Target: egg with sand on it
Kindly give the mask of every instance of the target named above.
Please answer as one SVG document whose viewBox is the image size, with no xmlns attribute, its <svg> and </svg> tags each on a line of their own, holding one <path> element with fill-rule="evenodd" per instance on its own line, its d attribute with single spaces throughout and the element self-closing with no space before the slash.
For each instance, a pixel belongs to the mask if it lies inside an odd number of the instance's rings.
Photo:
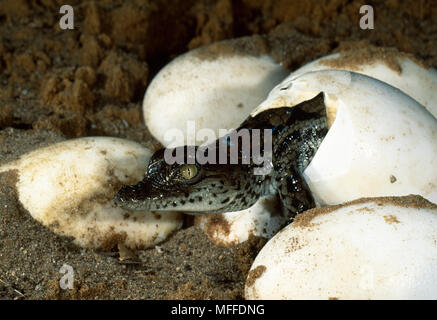
<svg viewBox="0 0 437 320">
<path fill-rule="evenodd" d="M 363 48 L 342 51 L 322 57 L 299 68 L 290 74 L 284 81 L 290 80 L 295 77 L 304 73 L 325 70 L 344 70 L 359 73 L 379 80 L 399 89 L 417 101 L 421 104 L 436 117 L 437 117 L 437 83 L 437 71 L 432 67 L 428 66 L 422 61 L 407 53 L 400 52 L 393 48 L 382 48 L 369 45 Z"/>
<path fill-rule="evenodd" d="M 32 217 L 56 233 L 61 235 L 73 237 L 75 243 L 81 246 L 108 250 L 118 244 L 134 249 L 150 247 L 164 240 L 173 232 L 182 226 L 182 214 L 174 212 L 161 213 L 142 211 L 130 211 L 117 207 L 113 201 L 113 197 L 122 184 L 134 184 L 144 177 L 144 169 L 151 155 L 151 151 L 132 141 L 117 138 L 103 137 L 86 137 L 57 143 L 21 156 L 18 160 L 0 166 L 0 173 L 12 170 L 16 172 L 17 180 L 15 187 L 19 202 Z"/>
<path fill-rule="evenodd" d="M 247 46 L 250 39 L 241 38 L 236 40 L 219 42 L 190 51 L 176 58 L 164 67 L 153 79 L 148 87 L 143 100 L 143 114 L 146 126 L 155 138 L 166 147 L 171 143 L 173 147 L 187 143 L 199 145 L 205 141 L 203 136 L 197 136 L 195 131 L 199 132 L 203 129 L 213 130 L 215 137 L 219 138 L 219 129 L 228 129 L 235 128 L 246 119 L 249 113 L 262 102 L 271 89 L 288 75 L 287 71 L 266 54 L 247 53 L 240 47 Z M 183 134 L 183 141 L 174 143 L 171 132 L 176 129 Z M 193 125 L 193 131 L 188 127 Z M 192 124 L 186 123 L 192 120 Z"/>
<path fill-rule="evenodd" d="M 248 240 L 250 235 L 269 239 L 281 229 L 288 221 L 286 213 L 282 209 L 276 195 L 262 197 L 250 208 L 234 212 L 222 214 L 212 214 L 201 216 L 195 216 L 194 224 L 198 226 L 207 234 L 211 241 L 217 244 L 226 246 L 238 244 Z"/>
<path fill-rule="evenodd" d="M 437 299 L 437 206 L 418 196 L 402 197 L 366 198 L 335 206 L 312 209 L 300 215 L 289 225 L 272 238 L 260 251 L 249 272 L 245 288 L 245 299 Z"/>
</svg>

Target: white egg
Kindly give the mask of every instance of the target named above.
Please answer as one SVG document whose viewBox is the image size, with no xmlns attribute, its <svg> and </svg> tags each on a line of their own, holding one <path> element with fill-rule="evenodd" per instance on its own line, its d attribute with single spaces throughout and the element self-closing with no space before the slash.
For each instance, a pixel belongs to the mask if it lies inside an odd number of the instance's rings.
<svg viewBox="0 0 437 320">
<path fill-rule="evenodd" d="M 143 112 L 146 125 L 155 138 L 164 145 L 202 144 L 205 140 L 200 129 L 212 129 L 216 138 L 220 137 L 218 129 L 229 129 L 238 127 L 247 117 L 251 111 L 263 101 L 271 89 L 287 76 L 288 72 L 268 56 L 254 56 L 235 53 L 221 53 L 220 49 L 205 54 L 208 48 L 200 48 L 180 56 L 164 67 L 155 77 L 147 89 L 143 103 Z M 172 132 L 176 129 L 183 133 L 180 143 L 176 142 Z"/>
<path fill-rule="evenodd" d="M 437 299 L 437 206 L 417 196 L 363 199 L 340 206 L 314 209 L 304 213 L 270 240 L 259 253 L 252 266 L 246 284 L 245 299 Z"/>
<path fill-rule="evenodd" d="M 370 58 L 368 52 L 361 50 L 353 50 L 329 55 L 316 60 L 305 65 L 292 73 L 287 79 L 291 79 L 299 75 L 307 72 L 331 69 L 340 69 L 360 73 L 377 79 L 387 83 L 399 89 L 416 100 L 426 108 L 437 118 L 437 72 L 433 67 L 428 68 L 415 59 L 410 58 L 407 54 L 380 48 L 377 52 L 374 52 Z"/>
<path fill-rule="evenodd" d="M 34 218 L 58 234 L 74 237 L 76 243 L 82 246 L 104 248 L 119 243 L 131 248 L 149 247 L 166 239 L 169 234 L 181 227 L 183 219 L 179 213 L 171 212 L 160 214 L 154 212 L 136 211 L 127 211 L 115 206 L 112 200 L 115 194 L 123 184 L 134 184 L 143 178 L 146 166 L 151 154 L 149 150 L 134 142 L 122 139 L 106 137 L 91 137 L 65 141 L 25 154 L 15 161 L 1 166 L 0 171 L 16 170 L 18 179 L 16 189 L 20 203 Z"/>
<path fill-rule="evenodd" d="M 247 240 L 251 236 L 263 237 L 269 239 L 273 236 L 285 225 L 289 222 L 289 217 L 283 213 L 279 201 L 276 195 L 262 197 L 251 207 L 242 211 L 204 215 L 199 215 L 195 217 L 195 225 L 198 225 L 209 237 L 211 241 L 219 245 L 223 245 L 227 246 L 241 243 Z"/>
<path fill-rule="evenodd" d="M 311 98 L 323 91 L 331 127 L 313 159 L 304 172 L 304 176 L 318 204 L 323 205 L 337 204 L 363 197 L 418 194 L 437 204 L 437 120 L 419 103 L 399 90 L 385 83 L 358 73 L 335 70 L 323 70 L 302 74 L 276 88 L 254 113 L 270 108 L 285 105 L 292 106 Z"/>
</svg>

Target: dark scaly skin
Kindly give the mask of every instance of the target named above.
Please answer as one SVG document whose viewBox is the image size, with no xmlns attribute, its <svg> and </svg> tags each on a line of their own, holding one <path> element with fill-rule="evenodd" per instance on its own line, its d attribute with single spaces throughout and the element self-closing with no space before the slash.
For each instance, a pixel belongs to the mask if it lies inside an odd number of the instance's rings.
<svg viewBox="0 0 437 320">
<path fill-rule="evenodd" d="M 157 151 L 150 160 L 144 180 L 133 186 L 125 186 L 116 194 L 115 201 L 119 206 L 132 210 L 183 211 L 194 214 L 240 211 L 250 207 L 263 195 L 278 194 L 284 207 L 291 218 L 300 213 L 315 206 L 311 192 L 301 175 L 314 156 L 328 131 L 326 112 L 322 92 L 314 98 L 291 108 L 285 107 L 267 110 L 247 119 L 238 129 L 272 129 L 273 155 L 272 159 L 273 169 L 268 175 L 254 175 L 253 168 L 263 166 L 255 164 L 251 157 L 248 164 L 242 164 L 242 152 L 240 142 L 238 152 L 238 164 L 229 164 L 230 154 L 227 149 L 228 164 L 203 164 L 195 163 L 197 174 L 191 179 L 184 178 L 181 172 L 186 164 L 167 164 L 164 159 L 164 149 Z M 225 137 L 214 142 L 217 149 Z M 261 150 L 263 150 L 263 135 L 261 135 Z M 183 146 L 184 151 L 194 147 Z M 185 156 L 184 163 L 188 162 Z"/>
</svg>

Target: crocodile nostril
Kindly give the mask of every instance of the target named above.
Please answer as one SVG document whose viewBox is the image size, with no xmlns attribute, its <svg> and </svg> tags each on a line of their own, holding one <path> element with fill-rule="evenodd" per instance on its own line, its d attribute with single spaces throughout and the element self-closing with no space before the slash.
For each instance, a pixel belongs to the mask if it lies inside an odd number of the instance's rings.
<svg viewBox="0 0 437 320">
<path fill-rule="evenodd" d="M 284 91 L 290 89 L 292 87 L 292 83 L 290 83 L 290 84 L 284 87 L 280 88 L 280 91 Z"/>
</svg>

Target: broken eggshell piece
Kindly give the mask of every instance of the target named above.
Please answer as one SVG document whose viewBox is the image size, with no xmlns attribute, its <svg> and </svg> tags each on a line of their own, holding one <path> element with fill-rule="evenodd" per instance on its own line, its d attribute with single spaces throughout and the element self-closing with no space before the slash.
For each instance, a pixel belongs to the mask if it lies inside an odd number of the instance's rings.
<svg viewBox="0 0 437 320">
<path fill-rule="evenodd" d="M 331 126 L 329 131 L 313 159 L 304 172 L 304 176 L 318 204 L 323 205 L 337 204 L 363 197 L 418 194 L 433 202 L 437 203 L 437 119 L 415 100 L 397 89 L 385 83 L 358 73 L 336 70 L 323 70 L 302 74 L 291 80 L 285 81 L 275 89 L 253 114 L 269 108 L 285 105 L 292 106 L 314 97 L 320 92 L 324 92 L 329 122 Z"/>
<path fill-rule="evenodd" d="M 149 150 L 134 142 L 122 139 L 106 137 L 90 137 L 76 139 L 58 143 L 23 155 L 17 160 L 0 167 L 0 172 L 16 169 L 17 177 L 16 190 L 20 203 L 35 219 L 58 234 L 73 237 L 75 242 L 81 246 L 108 249 L 119 243 L 131 248 L 142 248 L 151 246 L 160 242 L 182 225 L 182 215 L 174 212 L 159 213 L 140 211 L 128 211 L 115 206 L 112 199 L 122 184 L 134 184 L 143 178 L 145 167 L 151 155 Z"/>
<path fill-rule="evenodd" d="M 419 196 L 363 199 L 339 206 L 312 209 L 301 214 L 292 223 L 282 230 L 266 244 L 255 259 L 247 278 L 245 293 L 245 299 L 437 299 L 437 291 L 437 206 L 428 202 Z"/>
<path fill-rule="evenodd" d="M 262 197 L 251 207 L 247 209 L 235 212 L 222 213 L 205 215 L 197 215 L 195 218 L 195 224 L 201 228 L 215 244 L 228 246 L 238 244 L 247 240 L 252 235 L 269 239 L 279 231 L 283 226 L 287 224 L 289 220 L 286 215 L 282 210 L 276 195 Z"/>
</svg>

